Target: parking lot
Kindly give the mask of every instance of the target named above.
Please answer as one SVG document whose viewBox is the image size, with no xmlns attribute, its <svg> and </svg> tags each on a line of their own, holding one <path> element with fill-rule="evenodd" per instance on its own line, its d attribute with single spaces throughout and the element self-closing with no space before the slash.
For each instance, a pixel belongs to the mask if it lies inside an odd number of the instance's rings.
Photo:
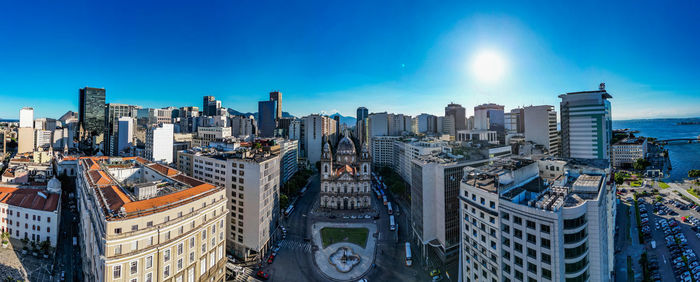
<svg viewBox="0 0 700 282">
<path fill-rule="evenodd" d="M 700 239 L 698 234 L 700 222 L 700 213 L 691 206 L 685 206 L 677 196 L 671 193 L 661 196 L 662 202 L 655 202 L 655 197 L 645 197 L 638 200 L 642 225 L 641 230 L 644 235 L 645 245 L 648 255 L 650 277 L 655 281 L 694 281 L 700 281 L 700 264 L 698 260 L 696 250 L 700 250 Z"/>
</svg>

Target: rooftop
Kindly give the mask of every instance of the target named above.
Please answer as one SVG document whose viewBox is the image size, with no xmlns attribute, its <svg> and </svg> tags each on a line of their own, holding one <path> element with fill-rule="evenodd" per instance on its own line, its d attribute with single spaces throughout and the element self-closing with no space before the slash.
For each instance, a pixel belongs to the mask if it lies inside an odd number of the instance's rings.
<svg viewBox="0 0 700 282">
<path fill-rule="evenodd" d="M 57 194 L 53 194 L 41 189 L 26 189 L 20 188 L 0 187 L 0 202 L 10 205 L 29 209 L 45 211 L 57 211 L 60 196 Z"/>
<path fill-rule="evenodd" d="M 141 216 L 163 211 L 189 202 L 223 189 L 187 176 L 172 168 L 137 157 L 120 158 L 94 157 L 81 157 L 79 164 L 83 168 L 88 185 L 95 191 L 94 195 L 102 207 L 107 220 L 116 220 Z"/>
<path fill-rule="evenodd" d="M 639 138 L 627 138 L 620 140 L 614 144 L 612 145 L 639 145 L 643 144 L 646 140 L 645 138 L 641 137 Z"/>
<path fill-rule="evenodd" d="M 244 159 L 254 161 L 260 163 L 275 157 L 279 152 L 279 146 L 275 146 L 259 149 L 255 149 L 248 146 L 243 146 L 243 143 L 242 146 L 232 151 L 223 151 L 215 148 L 197 147 L 186 150 L 184 152 L 194 155 L 208 157 L 220 160 L 237 159 Z"/>
</svg>

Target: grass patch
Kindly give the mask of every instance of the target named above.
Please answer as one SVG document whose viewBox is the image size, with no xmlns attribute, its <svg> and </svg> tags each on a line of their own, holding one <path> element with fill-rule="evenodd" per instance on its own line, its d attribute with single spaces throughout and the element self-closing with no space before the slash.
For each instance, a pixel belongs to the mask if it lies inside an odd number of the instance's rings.
<svg viewBox="0 0 700 282">
<path fill-rule="evenodd" d="M 369 231 L 367 228 L 342 228 L 326 227 L 321 229 L 321 236 L 323 247 L 324 249 L 329 245 L 340 242 L 347 242 L 352 243 L 365 248 L 367 242 Z"/>
<path fill-rule="evenodd" d="M 695 188 L 690 188 L 686 190 L 688 191 L 687 192 L 696 197 L 696 198 L 700 198 L 698 195 L 698 190 Z"/>
<path fill-rule="evenodd" d="M 662 181 L 659 181 L 658 183 L 660 188 L 665 189 L 671 187 L 668 184 Z"/>
<path fill-rule="evenodd" d="M 630 186 L 634 187 L 638 187 L 642 186 L 642 181 L 636 180 L 638 181 L 632 181 L 630 184 Z"/>
</svg>

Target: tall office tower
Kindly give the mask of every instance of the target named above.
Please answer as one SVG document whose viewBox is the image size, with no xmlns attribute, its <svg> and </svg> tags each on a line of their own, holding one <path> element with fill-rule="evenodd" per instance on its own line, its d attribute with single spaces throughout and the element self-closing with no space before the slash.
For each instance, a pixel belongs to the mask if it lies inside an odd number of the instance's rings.
<svg viewBox="0 0 700 282">
<path fill-rule="evenodd" d="M 235 137 L 241 137 L 250 136 L 255 134 L 254 127 L 255 120 L 251 115 L 250 117 L 242 116 L 234 116 L 230 118 L 231 128 L 231 135 Z"/>
<path fill-rule="evenodd" d="M 292 140 L 300 140 L 299 146 L 301 146 L 301 139 L 302 125 L 303 123 L 301 119 L 297 119 L 295 118 L 290 122 L 289 129 L 289 136 L 288 138 Z"/>
<path fill-rule="evenodd" d="M 395 166 L 394 162 L 396 157 L 394 142 L 402 137 L 399 136 L 376 136 L 372 137 L 370 146 L 371 148 L 372 165 L 374 168 L 385 167 L 389 167 L 393 168 Z"/>
<path fill-rule="evenodd" d="M 411 193 L 411 237 L 423 250 L 421 260 L 425 261 L 429 259 L 432 263 L 443 265 L 451 273 L 457 273 L 460 244 L 459 189 L 460 182 L 462 178 L 465 166 L 480 166 L 488 163 L 490 159 L 471 160 L 467 158 L 454 158 L 445 154 L 435 155 L 419 156 L 412 160 L 410 185 Z"/>
<path fill-rule="evenodd" d="M 571 158 L 596 159 L 604 159 L 609 160 L 611 155 L 610 150 L 612 135 L 611 104 L 609 100 L 612 96 L 606 92 L 604 83 L 601 83 L 598 91 L 588 91 L 567 93 L 558 96 L 562 99 L 560 103 L 561 127 L 561 149 L 562 157 Z"/>
<path fill-rule="evenodd" d="M 230 222 L 225 225 L 228 250 L 237 258 L 244 260 L 257 255 L 266 253 L 272 246 L 272 236 L 278 225 L 280 177 L 280 155 L 260 150 L 239 150 L 231 152 L 222 152 L 212 149 L 207 151 L 197 150 L 178 151 L 178 169 L 186 171 L 196 163 L 199 167 L 192 170 L 192 176 L 226 188 L 226 192 L 231 209 Z"/>
<path fill-rule="evenodd" d="M 216 100 L 214 96 L 204 96 L 203 98 L 203 102 L 202 115 L 205 116 L 215 116 L 219 114 L 219 110 L 221 107 L 221 101 L 217 100 Z"/>
<path fill-rule="evenodd" d="M 442 122 L 443 129 L 442 133 L 454 137 L 456 136 L 455 121 L 454 116 L 450 115 L 451 116 L 445 116 L 443 119 L 443 124 Z"/>
<path fill-rule="evenodd" d="M 157 163 L 151 163 L 141 158 L 96 158 L 85 157 L 78 160 L 77 186 L 80 215 L 80 247 L 84 281 L 224 281 L 225 272 L 226 232 L 228 209 L 226 189 L 187 176 L 176 170 Z"/>
<path fill-rule="evenodd" d="M 20 110 L 20 114 L 19 127 L 22 128 L 29 128 L 27 127 L 33 128 L 34 124 L 34 112 L 33 108 L 29 107 L 25 107 L 21 109 Z"/>
<path fill-rule="evenodd" d="M 460 281 L 612 281 L 614 270 L 614 231 L 616 212 L 615 193 L 616 188 L 606 161 L 591 161 L 552 159 L 533 160 L 520 158 L 507 158 L 477 169 L 466 169 L 460 185 L 459 223 L 462 246 L 460 253 Z"/>
<path fill-rule="evenodd" d="M 280 147 L 280 183 L 286 183 L 298 170 L 299 148 L 299 144 L 298 140 L 289 140 L 280 138 L 276 140 Z"/>
<path fill-rule="evenodd" d="M 335 123 L 330 118 L 316 114 L 312 114 L 303 118 L 303 146 L 302 148 L 308 161 L 313 164 L 320 161 L 323 144 L 329 140 L 332 140 L 336 135 Z"/>
<path fill-rule="evenodd" d="M 179 110 L 179 116 L 180 118 L 199 117 L 199 108 L 195 106 L 190 106 L 186 107 L 180 107 Z"/>
<path fill-rule="evenodd" d="M 467 128 L 468 130 L 472 130 L 475 129 L 475 121 L 474 116 L 469 116 L 467 119 Z"/>
<path fill-rule="evenodd" d="M 282 93 L 278 91 L 274 91 L 269 93 L 270 102 L 271 101 L 275 102 L 275 112 L 274 117 L 275 115 L 275 120 L 278 121 L 283 118 L 282 103 Z"/>
<path fill-rule="evenodd" d="M 161 162 L 168 164 L 173 162 L 173 158 L 174 128 L 173 124 L 158 124 L 158 125 L 149 127 L 146 136 L 146 146 L 145 155 L 148 160 L 156 162 Z"/>
<path fill-rule="evenodd" d="M 289 138 L 289 128 L 291 124 L 294 119 L 293 117 L 283 117 L 277 121 L 277 127 L 275 131 L 275 136 L 278 137 Z"/>
<path fill-rule="evenodd" d="M 445 117 L 452 116 L 454 121 L 454 127 L 455 131 L 462 130 L 466 129 L 466 112 L 465 108 L 458 104 L 450 103 L 445 108 Z"/>
<path fill-rule="evenodd" d="M 118 129 L 117 131 L 118 133 L 116 140 L 117 140 L 116 153 L 115 155 L 117 155 L 121 152 L 134 146 L 134 122 L 135 118 L 131 117 L 122 117 L 118 119 L 117 125 Z"/>
<path fill-rule="evenodd" d="M 142 108 L 140 106 L 112 103 L 108 103 L 105 108 L 105 128 L 106 154 L 112 156 L 116 156 L 120 150 L 118 147 L 118 138 L 120 134 L 118 131 L 118 123 L 120 118 L 125 117 L 137 118 L 138 110 Z"/>
<path fill-rule="evenodd" d="M 17 131 L 18 131 L 18 153 L 24 153 L 33 151 L 35 147 L 34 122 L 34 109 L 29 107 L 25 107 L 20 110 L 20 126 Z"/>
<path fill-rule="evenodd" d="M 524 108 L 525 132 L 525 141 L 529 141 L 544 146 L 548 151 L 550 155 L 558 155 L 559 147 L 559 137 L 557 129 L 557 114 L 552 105 L 542 105 L 540 106 L 530 106 Z"/>
<path fill-rule="evenodd" d="M 437 117 L 433 115 L 423 113 L 417 116 L 416 117 L 416 132 L 419 133 L 433 134 L 437 132 Z"/>
<path fill-rule="evenodd" d="M 106 90 L 103 88 L 98 88 L 86 87 L 79 90 L 79 124 L 86 133 L 91 136 L 103 135 L 105 128 L 105 100 Z"/>
<path fill-rule="evenodd" d="M 491 103 L 489 104 L 484 104 L 474 107 L 474 119 L 475 129 L 484 130 L 503 131 L 505 127 L 504 124 L 504 106 Z"/>
<path fill-rule="evenodd" d="M 356 123 L 355 132 L 357 139 L 364 143 L 368 143 L 369 141 L 366 136 L 367 132 L 367 119 L 369 115 L 368 110 L 368 109 L 364 107 L 359 107 L 358 109 L 357 107 L 356 119 Z"/>
<path fill-rule="evenodd" d="M 274 130 L 276 126 L 275 117 L 275 101 L 258 101 L 258 137 L 274 137 Z"/>
<path fill-rule="evenodd" d="M 505 132 L 508 134 L 520 134 L 524 133 L 524 108 L 516 108 L 507 113 L 504 113 L 504 120 Z"/>
</svg>

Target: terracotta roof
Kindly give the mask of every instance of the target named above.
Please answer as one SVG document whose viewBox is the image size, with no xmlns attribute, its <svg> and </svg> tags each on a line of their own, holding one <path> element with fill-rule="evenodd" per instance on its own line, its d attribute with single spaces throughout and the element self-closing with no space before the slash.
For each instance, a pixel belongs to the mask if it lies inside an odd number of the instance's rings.
<svg viewBox="0 0 700 282">
<path fill-rule="evenodd" d="M 30 209 L 46 211 L 53 211 L 57 210 L 59 198 L 59 194 L 52 194 L 40 189 L 24 189 L 5 187 L 0 187 L 0 202 L 10 205 Z M 42 192 L 47 198 L 42 197 L 37 193 Z"/>
<path fill-rule="evenodd" d="M 157 171 L 162 174 L 163 174 L 167 176 L 173 176 L 178 174 L 180 172 L 179 171 L 157 163 L 151 163 L 153 164 L 148 164 L 147 166 Z"/>
<path fill-rule="evenodd" d="M 128 196 L 117 186 L 111 185 L 112 186 L 107 186 L 99 188 L 100 189 L 105 200 L 110 210 L 118 210 L 127 203 L 131 202 Z"/>
<path fill-rule="evenodd" d="M 7 177 L 14 177 L 14 173 L 15 169 L 13 168 L 8 168 L 3 174 L 2 176 Z"/>
<path fill-rule="evenodd" d="M 77 158 L 73 156 L 66 156 L 62 158 L 64 159 L 62 160 L 68 161 L 77 160 Z"/>
<path fill-rule="evenodd" d="M 143 211 L 150 209 L 163 207 L 192 197 L 216 188 L 216 187 L 210 184 L 203 184 L 201 185 L 166 195 L 145 200 L 130 202 L 123 205 L 127 213 Z"/>
<path fill-rule="evenodd" d="M 191 186 L 197 186 L 203 184 L 205 184 L 205 182 L 203 182 L 194 178 L 187 176 L 183 174 L 180 174 L 173 177 L 172 178 L 176 180 L 184 183 Z"/>
</svg>

